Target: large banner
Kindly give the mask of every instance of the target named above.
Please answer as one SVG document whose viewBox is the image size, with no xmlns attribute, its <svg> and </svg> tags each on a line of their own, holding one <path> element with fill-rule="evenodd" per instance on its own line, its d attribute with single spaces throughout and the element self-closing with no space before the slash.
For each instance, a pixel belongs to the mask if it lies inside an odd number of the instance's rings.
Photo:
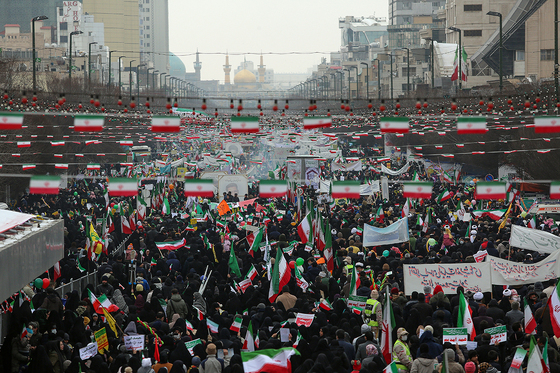
<svg viewBox="0 0 560 373">
<path fill-rule="evenodd" d="M 560 271 L 560 251 L 557 251 L 538 263 L 528 264 L 518 263 L 490 256 L 486 256 L 491 268 L 492 284 L 497 285 L 520 285 L 529 284 L 537 282 L 544 282 L 551 279 L 556 279 Z"/>
<path fill-rule="evenodd" d="M 456 294 L 457 288 L 461 285 L 465 291 L 480 292 L 492 291 L 492 286 L 490 264 L 486 262 L 480 263 L 439 264 L 404 265 L 404 283 L 406 295 L 411 295 L 413 291 L 423 292 L 424 286 L 430 286 L 433 290 L 437 285 L 441 286 L 445 294 Z M 364 231 L 364 247 L 365 245 L 365 229 Z"/>
<path fill-rule="evenodd" d="M 331 170 L 334 171 L 362 171 L 362 162 L 360 161 L 354 161 L 356 162 L 342 163 L 338 163 L 332 162 L 331 165 Z"/>
<path fill-rule="evenodd" d="M 523 227 L 516 225 L 512 225 L 510 240 L 510 246 L 544 253 L 552 253 L 560 249 L 560 237 L 544 231 Z"/>
<path fill-rule="evenodd" d="M 406 218 L 400 219 L 396 222 L 385 228 L 377 228 L 368 224 L 364 224 L 363 233 L 363 246 L 367 247 L 399 243 L 409 241 L 408 220 L 409 219 Z"/>
<path fill-rule="evenodd" d="M 242 201 L 244 200 L 244 196 L 248 193 L 248 180 L 247 176 L 238 174 L 236 175 L 225 175 L 220 177 L 218 181 L 219 187 L 219 192 L 220 202 L 223 198 L 223 193 L 227 193 L 231 192 L 232 196 L 238 195 L 239 200 Z"/>
</svg>

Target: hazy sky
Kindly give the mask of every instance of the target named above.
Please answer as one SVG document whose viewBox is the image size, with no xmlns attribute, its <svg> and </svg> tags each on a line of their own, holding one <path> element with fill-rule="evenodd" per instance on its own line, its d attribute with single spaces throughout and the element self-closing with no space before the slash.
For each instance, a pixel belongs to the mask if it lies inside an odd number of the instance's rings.
<svg viewBox="0 0 560 373">
<path fill-rule="evenodd" d="M 373 15 L 386 18 L 388 14 L 388 0 L 352 0 L 348 1 L 320 0 L 286 0 L 282 1 L 256 0 L 201 0 L 195 1 L 169 0 L 170 51 L 181 57 L 188 72 L 194 71 L 193 64 L 196 50 L 201 51 L 200 59 L 202 63 L 201 75 L 203 80 L 216 79 L 223 83 L 224 77 L 223 66 L 225 62 L 225 53 L 229 51 L 233 77 L 233 71 L 243 60 L 243 54 L 257 65 L 259 61 L 258 53 L 263 52 L 265 65 L 276 72 L 291 73 L 306 73 L 308 69 L 320 63 L 321 57 L 329 55 L 311 52 L 334 52 L 340 50 L 340 31 L 338 27 L 338 19 L 345 16 L 359 17 Z M 295 51 L 300 54 L 278 55 Z M 269 52 L 278 54 L 268 55 Z"/>
</svg>

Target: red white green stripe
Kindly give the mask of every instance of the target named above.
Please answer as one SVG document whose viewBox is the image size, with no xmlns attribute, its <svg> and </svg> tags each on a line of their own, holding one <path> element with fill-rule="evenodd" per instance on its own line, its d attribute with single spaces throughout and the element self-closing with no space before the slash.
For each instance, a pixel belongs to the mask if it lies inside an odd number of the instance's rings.
<svg viewBox="0 0 560 373">
<path fill-rule="evenodd" d="M 22 164 L 22 169 L 25 170 L 33 169 L 37 167 L 36 166 L 35 164 L 24 164 L 23 166 Z"/>
<path fill-rule="evenodd" d="M 277 250 L 277 252 L 271 279 L 269 291 L 269 300 L 271 303 L 275 301 L 276 297 L 277 297 L 284 286 L 287 285 L 290 280 L 291 276 L 291 271 L 285 258 L 283 254 L 282 250 Z"/>
<path fill-rule="evenodd" d="M 1 114 L 0 115 L 0 129 L 3 130 L 12 130 L 21 129 L 24 118 L 24 114 L 10 113 L 3 113 Z"/>
<path fill-rule="evenodd" d="M 29 147 L 31 146 L 31 142 L 18 141 L 17 144 L 17 146 L 18 148 Z"/>
<path fill-rule="evenodd" d="M 473 341 L 476 335 L 476 332 L 474 328 L 474 324 L 472 318 L 472 313 L 471 309 L 462 292 L 460 292 L 459 297 L 459 304 L 458 319 L 457 326 L 462 325 L 462 327 L 466 328 L 467 332 L 470 336 L 470 340 Z"/>
<path fill-rule="evenodd" d="M 408 198 L 414 198 L 418 199 L 420 198 L 427 199 L 431 198 L 432 192 L 433 183 L 429 182 L 404 182 L 403 185 L 403 197 Z"/>
<path fill-rule="evenodd" d="M 153 116 L 151 123 L 151 132 L 180 132 L 180 123 L 181 125 L 180 117 L 176 116 Z"/>
<path fill-rule="evenodd" d="M 186 197 L 191 196 L 198 197 L 196 196 L 205 197 L 213 197 L 214 193 L 214 187 L 212 179 L 189 179 L 184 181 L 184 194 Z"/>
<path fill-rule="evenodd" d="M 550 187 L 550 198 L 553 199 L 560 199 L 560 181 L 552 181 Z"/>
<path fill-rule="evenodd" d="M 241 328 L 242 322 L 242 318 L 237 316 L 230 327 L 230 331 L 231 330 L 238 333 Z"/>
<path fill-rule="evenodd" d="M 184 246 L 185 246 L 186 242 L 184 238 L 182 240 L 166 242 L 155 242 L 155 243 L 159 250 L 169 250 L 171 251 L 176 250 Z"/>
<path fill-rule="evenodd" d="M 543 116 L 541 117 L 534 117 L 534 123 L 535 133 L 555 133 L 560 132 L 560 117 Z"/>
<path fill-rule="evenodd" d="M 263 372 L 272 373 L 291 373 L 291 363 L 290 359 L 292 355 L 299 355 L 298 351 L 292 347 L 287 347 L 280 349 L 267 349 L 250 352 L 241 351 L 241 356 L 243 363 L 243 368 L 245 373 L 259 373 Z"/>
<path fill-rule="evenodd" d="M 133 141 L 125 140 L 121 140 L 120 142 L 119 140 L 119 145 L 122 146 L 133 146 Z"/>
<path fill-rule="evenodd" d="M 56 176 L 32 176 L 30 180 L 29 193 L 32 194 L 58 194 L 60 185 L 60 177 Z"/>
<path fill-rule="evenodd" d="M 74 120 L 74 131 L 81 132 L 86 132 L 84 131 L 93 132 L 102 131 L 103 129 L 105 117 L 102 115 L 75 115 Z"/>
<path fill-rule="evenodd" d="M 65 141 L 51 141 L 51 146 L 63 146 L 65 145 Z"/>
<path fill-rule="evenodd" d="M 259 117 L 242 117 L 232 116 L 231 119 L 230 128 L 232 133 L 255 133 L 259 132 Z"/>
<path fill-rule="evenodd" d="M 355 199 L 360 198 L 360 181 L 332 181 L 332 198 L 336 199 L 341 198 L 353 198 Z"/>
<path fill-rule="evenodd" d="M 55 164 L 55 169 L 67 169 L 69 168 L 68 164 Z"/>
<path fill-rule="evenodd" d="M 331 127 L 332 125 L 332 118 L 330 117 L 308 117 L 303 119 L 303 126 L 305 130 L 320 128 L 324 128 Z"/>
<path fill-rule="evenodd" d="M 476 199 L 491 200 L 506 199 L 506 184 L 501 182 L 478 182 L 476 186 Z"/>
<path fill-rule="evenodd" d="M 110 301 L 104 293 L 100 297 L 96 297 L 88 288 L 89 298 L 89 299 L 93 306 L 95 311 L 99 314 L 104 314 L 103 312 L 103 308 L 107 309 L 108 312 L 114 312 L 119 310 L 119 308 Z"/>
<path fill-rule="evenodd" d="M 487 121 L 486 117 L 480 117 L 466 116 L 457 118 L 457 134 L 484 134 L 488 131 L 487 128 Z"/>
<path fill-rule="evenodd" d="M 110 178 L 108 188 L 109 194 L 112 196 L 136 196 L 138 193 L 137 179 L 121 178 Z"/>
<path fill-rule="evenodd" d="M 446 188 L 445 190 L 441 192 L 438 196 L 436 200 L 437 203 L 440 203 L 445 201 L 451 198 L 451 194 Z"/>
<path fill-rule="evenodd" d="M 88 169 L 86 170 L 100 170 L 101 167 L 100 164 L 88 164 L 86 168 Z"/>
<path fill-rule="evenodd" d="M 259 183 L 259 194 L 261 198 L 272 198 L 281 197 L 287 194 L 287 190 L 288 190 L 286 182 L 281 180 L 261 180 Z"/>
<path fill-rule="evenodd" d="M 405 117 L 386 117 L 380 119 L 380 128 L 382 133 L 409 133 L 409 119 Z"/>
</svg>

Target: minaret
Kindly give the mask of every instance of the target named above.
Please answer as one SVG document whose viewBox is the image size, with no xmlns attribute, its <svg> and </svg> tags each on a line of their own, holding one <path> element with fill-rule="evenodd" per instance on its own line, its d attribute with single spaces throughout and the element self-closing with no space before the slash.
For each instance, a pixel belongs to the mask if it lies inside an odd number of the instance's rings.
<svg viewBox="0 0 560 373">
<path fill-rule="evenodd" d="M 224 66 L 225 80 L 225 84 L 227 85 L 231 84 L 230 78 L 231 66 L 229 63 L 229 56 L 230 55 L 226 54 L 226 61 Z"/>
<path fill-rule="evenodd" d="M 197 48 L 196 57 L 196 61 L 194 62 L 194 66 L 196 78 L 195 77 L 196 81 L 201 81 L 201 64 L 199 58 L 199 53 Z"/>
<path fill-rule="evenodd" d="M 261 53 L 260 60 L 260 65 L 258 66 L 259 82 L 260 83 L 264 83 L 265 81 L 265 73 L 266 69 L 264 64 L 263 61 L 263 57 Z"/>
</svg>

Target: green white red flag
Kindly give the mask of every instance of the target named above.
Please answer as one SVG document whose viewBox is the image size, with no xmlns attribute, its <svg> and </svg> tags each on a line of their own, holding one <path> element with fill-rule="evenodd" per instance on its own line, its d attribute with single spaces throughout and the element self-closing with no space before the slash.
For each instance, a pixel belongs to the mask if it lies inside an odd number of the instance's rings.
<svg viewBox="0 0 560 373">
<path fill-rule="evenodd" d="M 385 117 L 380 119 L 380 125 L 381 133 L 409 133 L 409 118 L 405 117 Z"/>
<path fill-rule="evenodd" d="M 356 199 L 360 198 L 360 181 L 332 181 L 332 198 L 336 199 L 341 198 L 347 198 Z"/>
<path fill-rule="evenodd" d="M 525 334 L 536 334 L 536 329 L 537 325 L 535 320 L 531 309 L 526 300 L 524 300 L 524 326 Z"/>
<path fill-rule="evenodd" d="M 476 200 L 497 200 L 506 198 L 506 184 L 502 182 L 478 182 L 476 185 Z"/>
<path fill-rule="evenodd" d="M 12 113 L 5 112 L 0 115 L 0 130 L 15 130 L 22 129 L 22 125 L 24 118 L 24 114 Z"/>
<path fill-rule="evenodd" d="M 560 181 L 552 181 L 550 187 L 550 198 L 553 199 L 560 199 Z"/>
<path fill-rule="evenodd" d="M 459 306 L 457 326 L 462 325 L 462 327 L 466 328 L 467 332 L 470 336 L 470 340 L 473 341 L 476 335 L 476 332 L 474 328 L 474 324 L 472 318 L 472 312 L 470 307 L 463 293 L 460 291 L 459 298 Z"/>
<path fill-rule="evenodd" d="M 451 198 L 452 197 L 450 192 L 446 189 L 440 193 L 437 198 L 436 201 L 438 204 L 447 200 Z"/>
<path fill-rule="evenodd" d="M 104 126 L 105 116 L 101 115 L 74 115 L 74 131 L 79 132 L 97 132 L 102 131 Z"/>
<path fill-rule="evenodd" d="M 29 191 L 30 194 L 58 194 L 61 180 L 59 176 L 32 176 L 30 180 Z"/>
<path fill-rule="evenodd" d="M 151 132 L 163 132 L 167 133 L 180 132 L 180 127 L 181 121 L 180 117 L 176 116 L 153 116 L 151 123 Z"/>
<path fill-rule="evenodd" d="M 185 197 L 191 196 L 196 197 L 210 197 L 210 198 L 214 196 L 214 187 L 212 179 L 185 179 L 184 182 L 184 193 Z"/>
<path fill-rule="evenodd" d="M 259 196 L 262 198 L 275 198 L 282 197 L 287 194 L 288 189 L 286 181 L 280 180 L 260 180 L 259 185 Z"/>
<path fill-rule="evenodd" d="M 103 308 L 107 309 L 108 312 L 115 312 L 119 310 L 117 306 L 110 302 L 110 301 L 105 294 L 100 295 L 102 296 L 96 297 L 88 288 L 89 298 L 89 299 L 93 306 L 96 313 L 101 314 L 103 314 Z"/>
<path fill-rule="evenodd" d="M 232 116 L 231 118 L 230 129 L 232 133 L 255 133 L 259 132 L 259 117 L 242 117 Z"/>
<path fill-rule="evenodd" d="M 534 117 L 534 123 L 535 133 L 555 133 L 560 132 L 560 117 L 546 116 L 539 117 Z"/>
<path fill-rule="evenodd" d="M 305 243 L 311 240 L 312 234 L 312 226 L 311 215 L 309 212 L 302 220 L 298 226 L 298 233 L 301 239 L 301 243 Z"/>
<path fill-rule="evenodd" d="M 469 116 L 457 117 L 457 134 L 484 134 L 488 131 L 487 126 L 487 121 L 486 117 Z"/>
<path fill-rule="evenodd" d="M 408 198 L 412 198 L 419 199 L 421 198 L 426 199 L 430 199 L 432 194 L 432 190 L 433 184 L 432 182 L 404 182 L 403 185 L 403 197 Z"/>
<path fill-rule="evenodd" d="M 247 330 L 244 343 L 242 347 L 242 357 L 243 355 L 243 351 L 251 351 L 249 352 L 255 351 L 255 346 L 252 327 L 252 323 L 250 320 Z"/>
<path fill-rule="evenodd" d="M 291 277 L 291 271 L 281 249 L 279 247 L 277 250 L 276 257 L 273 269 L 272 274 L 269 291 L 269 301 L 273 303 L 280 292 L 285 285 L 287 285 Z"/>
<path fill-rule="evenodd" d="M 280 349 L 267 349 L 251 352 L 241 351 L 241 356 L 243 363 L 243 368 L 245 373 L 259 373 L 263 372 L 270 373 L 291 373 L 292 369 L 290 359 L 292 355 L 299 355 L 298 351 L 292 347 L 288 347 Z"/>
<path fill-rule="evenodd" d="M 332 125 L 332 118 L 330 117 L 307 117 L 303 119 L 303 128 L 307 130 L 319 128 L 324 128 L 333 126 Z"/>
<path fill-rule="evenodd" d="M 239 332 L 240 328 L 241 330 L 242 322 L 242 318 L 238 316 L 234 319 L 234 320 L 231 326 L 230 325 L 230 330 L 234 331 L 235 332 Z"/>
<path fill-rule="evenodd" d="M 123 196 L 127 197 L 132 196 L 136 196 L 138 193 L 138 187 L 136 179 L 124 178 L 109 178 L 108 191 L 111 196 Z"/>
<path fill-rule="evenodd" d="M 548 306 L 550 314 L 550 318 L 554 333 L 554 334 L 558 339 L 560 336 L 560 281 L 556 285 L 556 286 L 548 300 Z"/>
<path fill-rule="evenodd" d="M 166 250 L 173 251 L 178 249 L 186 245 L 186 242 L 184 237 L 182 240 L 165 242 L 155 242 L 155 243 L 159 250 Z"/>
<path fill-rule="evenodd" d="M 381 325 L 382 332 L 381 339 L 381 348 L 382 354 L 386 362 L 389 363 L 392 361 L 392 351 L 393 347 L 392 334 L 393 329 L 396 325 L 396 324 L 392 309 L 392 305 L 389 292 L 389 288 L 387 286 L 385 304 L 383 312 L 383 319 Z"/>
</svg>

